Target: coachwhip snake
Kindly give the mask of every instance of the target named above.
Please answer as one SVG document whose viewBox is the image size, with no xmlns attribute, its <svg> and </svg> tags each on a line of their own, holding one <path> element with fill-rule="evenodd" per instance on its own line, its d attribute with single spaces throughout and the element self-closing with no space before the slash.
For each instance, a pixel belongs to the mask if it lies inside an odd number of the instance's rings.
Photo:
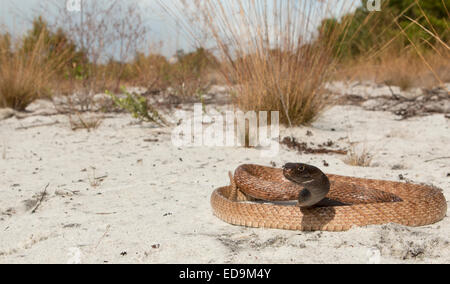
<svg viewBox="0 0 450 284">
<path fill-rule="evenodd" d="M 362 226 L 395 223 L 407 226 L 422 226 L 436 223 L 445 217 L 447 209 L 447 204 L 444 196 L 441 191 L 431 186 L 389 181 L 366 179 L 329 174 L 325 175 L 318 168 L 304 164 L 286 164 L 283 169 L 278 169 L 255 165 L 241 165 L 236 169 L 234 178 L 230 172 L 231 185 L 216 189 L 211 196 L 211 203 L 214 214 L 219 218 L 228 223 L 240 226 L 310 231 L 343 231 L 348 230 L 354 226 Z M 297 200 L 295 205 L 291 200 Z"/>
</svg>

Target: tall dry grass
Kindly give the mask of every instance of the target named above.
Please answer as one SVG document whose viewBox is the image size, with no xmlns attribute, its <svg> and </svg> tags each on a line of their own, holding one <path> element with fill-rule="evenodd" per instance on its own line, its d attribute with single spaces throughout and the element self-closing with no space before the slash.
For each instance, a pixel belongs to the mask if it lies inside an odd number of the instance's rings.
<svg viewBox="0 0 450 284">
<path fill-rule="evenodd" d="M 410 22 L 418 27 L 427 34 L 431 36 L 430 40 L 423 38 L 420 39 L 419 43 L 416 43 L 396 21 L 398 27 L 406 38 L 426 68 L 433 76 L 435 80 L 439 82 L 439 85 L 444 85 L 444 83 L 450 81 L 448 61 L 450 63 L 450 45 L 447 35 L 447 43 L 444 39 L 449 30 L 448 21 L 445 21 L 446 26 L 446 30 L 439 34 L 430 20 L 430 16 L 423 10 L 418 0 L 414 1 L 419 8 L 422 17 L 426 19 L 426 25 L 420 24 L 417 19 L 407 18 Z M 445 10 L 446 14 L 450 19 L 449 5 L 442 1 L 443 7 Z M 431 52 L 425 53 L 422 46 L 427 46 Z M 431 53 L 433 55 L 431 60 L 425 57 Z M 435 43 L 431 43 L 432 39 Z M 439 63 L 436 63 L 436 59 Z"/>
<path fill-rule="evenodd" d="M 447 63 L 450 62 L 450 51 L 443 48 L 439 48 L 439 52 L 426 52 L 422 58 L 413 50 L 409 50 L 386 52 L 374 58 L 364 57 L 345 62 L 339 65 L 338 71 L 334 77 L 335 80 L 362 81 L 368 80 L 373 81 L 379 84 L 387 84 L 400 87 L 403 91 L 413 88 L 431 88 L 445 82 L 450 82 L 450 65 Z"/>
<path fill-rule="evenodd" d="M 337 61 L 333 55 L 341 42 L 347 26 L 343 25 L 337 28 L 318 31 L 322 19 L 342 14 L 352 3 L 338 3 L 331 1 L 290 1 L 264 0 L 252 1 L 238 0 L 222 1 L 218 0 L 188 1 L 180 0 L 177 6 L 168 7 L 163 1 L 159 1 L 167 12 L 184 23 L 184 28 L 190 33 L 191 37 L 199 39 L 203 45 L 213 45 L 222 63 L 221 72 L 235 91 L 234 101 L 241 110 L 268 111 L 279 111 L 281 122 L 288 125 L 308 124 L 314 120 L 326 106 L 328 98 L 322 90 L 323 83 L 333 74 Z M 322 41 L 318 36 L 327 33 L 327 41 Z M 351 22 L 351 16 L 346 19 Z"/>
<path fill-rule="evenodd" d="M 14 47 L 8 42 L 4 41 L 0 43 L 0 107 L 7 107 L 22 111 L 34 100 L 42 97 L 51 95 L 50 83 L 53 79 L 62 69 L 67 60 L 67 53 L 61 52 L 56 56 L 49 57 L 47 46 L 46 46 L 44 33 L 42 33 L 34 45 L 31 49 L 23 49 L 20 40 Z"/>
</svg>

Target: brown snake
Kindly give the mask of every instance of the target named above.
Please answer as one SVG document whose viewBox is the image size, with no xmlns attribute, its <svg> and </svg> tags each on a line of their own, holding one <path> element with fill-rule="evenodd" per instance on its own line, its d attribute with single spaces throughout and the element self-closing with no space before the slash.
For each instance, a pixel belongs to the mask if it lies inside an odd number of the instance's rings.
<svg viewBox="0 0 450 284">
<path fill-rule="evenodd" d="M 330 174 L 326 175 L 316 167 L 304 164 L 286 164 L 283 169 L 278 169 L 255 165 L 241 165 L 236 169 L 234 179 L 230 172 L 231 186 L 216 189 L 211 196 L 211 203 L 214 214 L 219 218 L 228 223 L 240 226 L 310 231 L 344 231 L 356 226 L 376 225 L 390 223 L 395 223 L 407 226 L 422 226 L 436 223 L 445 217 L 447 209 L 447 204 L 444 196 L 441 191 L 431 186 L 389 181 L 365 179 Z M 297 204 L 288 203 L 293 200 L 297 200 Z"/>
</svg>

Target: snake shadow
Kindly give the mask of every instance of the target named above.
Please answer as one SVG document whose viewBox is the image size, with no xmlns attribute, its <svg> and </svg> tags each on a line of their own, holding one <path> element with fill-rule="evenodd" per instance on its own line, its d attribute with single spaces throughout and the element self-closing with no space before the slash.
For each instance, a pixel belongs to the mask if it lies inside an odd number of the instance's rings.
<svg viewBox="0 0 450 284">
<path fill-rule="evenodd" d="M 340 206 L 345 206 L 349 204 L 347 204 L 331 199 L 326 198 L 321 201 L 313 207 L 298 207 L 303 216 L 302 221 L 302 226 L 305 230 L 309 230 L 313 231 L 318 229 L 316 228 L 323 228 L 329 224 L 335 217 L 336 213 L 335 207 Z"/>
</svg>

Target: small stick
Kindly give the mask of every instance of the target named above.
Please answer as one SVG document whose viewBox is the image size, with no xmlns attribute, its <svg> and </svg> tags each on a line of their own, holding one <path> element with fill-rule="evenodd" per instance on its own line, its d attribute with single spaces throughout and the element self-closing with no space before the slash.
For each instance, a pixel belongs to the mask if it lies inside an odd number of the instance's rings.
<svg viewBox="0 0 450 284">
<path fill-rule="evenodd" d="M 388 87 L 392 95 L 392 97 L 396 100 L 400 100 L 400 99 L 399 95 L 395 94 L 390 85 L 391 84 L 387 84 Z"/>
<path fill-rule="evenodd" d="M 446 159 L 450 159 L 450 157 L 441 157 L 433 159 L 429 160 L 426 160 L 425 163 L 434 161 L 439 160 Z"/>
<path fill-rule="evenodd" d="M 108 176 L 109 175 L 105 175 L 100 177 L 95 177 L 95 180 L 99 180 L 106 179 Z"/>
<path fill-rule="evenodd" d="M 60 123 L 59 121 L 55 121 L 55 122 L 40 124 L 28 126 L 24 126 L 15 128 L 15 130 L 26 130 L 28 129 L 41 127 L 50 126 L 56 125 Z"/>
<path fill-rule="evenodd" d="M 103 239 L 105 238 L 109 231 L 111 227 L 111 225 L 107 225 L 106 229 L 104 233 L 100 239 L 98 241 L 95 247 L 94 246 L 94 250 L 96 250 L 100 244 Z"/>
<path fill-rule="evenodd" d="M 48 183 L 41 195 L 41 197 L 34 209 L 31 212 L 31 214 L 34 214 L 37 210 L 43 201 L 45 196 L 46 196 L 47 188 L 49 187 L 50 183 Z"/>
</svg>

